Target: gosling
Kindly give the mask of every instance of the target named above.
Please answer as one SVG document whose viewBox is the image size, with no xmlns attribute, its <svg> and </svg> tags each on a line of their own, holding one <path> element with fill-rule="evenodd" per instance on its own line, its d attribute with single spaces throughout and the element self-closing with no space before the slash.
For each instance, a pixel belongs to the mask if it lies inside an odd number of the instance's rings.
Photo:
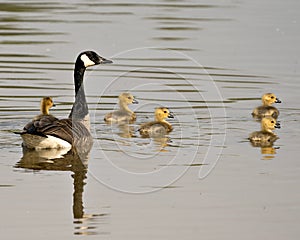
<svg viewBox="0 0 300 240">
<path fill-rule="evenodd" d="M 171 124 L 164 119 L 169 118 L 174 118 L 173 114 L 170 112 L 168 108 L 162 107 L 160 107 L 155 109 L 155 120 L 141 125 L 138 131 L 139 131 L 142 137 L 162 137 L 167 134 L 171 132 L 173 128 Z"/>
<path fill-rule="evenodd" d="M 280 128 L 280 123 L 276 122 L 276 121 L 274 118 L 270 117 L 264 117 L 261 121 L 261 131 L 257 131 L 252 133 L 249 135 L 249 139 L 254 146 L 269 146 L 273 144 L 279 137 L 271 130 L 274 130 L 276 128 Z"/>
<path fill-rule="evenodd" d="M 136 119 L 136 115 L 133 111 L 129 109 L 128 105 L 131 104 L 137 104 L 138 102 L 131 93 L 121 93 L 119 96 L 119 110 L 114 111 L 106 114 L 104 118 L 104 121 L 108 123 L 119 123 L 117 124 L 124 123 L 133 123 Z"/>
<path fill-rule="evenodd" d="M 51 97 L 45 97 L 41 100 L 40 105 L 40 110 L 41 114 L 35 117 L 34 119 L 38 118 L 40 116 L 46 115 L 50 115 L 50 111 L 49 113 L 50 108 L 54 107 L 56 106 L 53 101 Z"/>
<path fill-rule="evenodd" d="M 21 134 L 22 138 L 26 138 L 30 143 L 32 142 L 33 144 L 34 140 L 35 139 L 31 140 L 31 136 L 32 133 L 40 136 L 44 136 L 44 134 L 36 130 L 36 127 L 43 128 L 45 128 L 51 125 L 52 123 L 57 121 L 58 119 L 49 113 L 50 108 L 55 107 L 55 105 L 51 97 L 45 97 L 41 100 L 40 105 L 40 111 L 41 113 L 33 118 L 30 122 L 25 125 L 22 132 L 14 132 L 17 134 Z M 29 134 L 27 134 L 29 131 L 31 134 Z"/>
<path fill-rule="evenodd" d="M 279 113 L 278 109 L 273 106 L 270 106 L 274 103 L 281 103 L 281 101 L 272 93 L 267 93 L 262 96 L 262 101 L 263 105 L 258 107 L 253 110 L 252 115 L 254 117 L 260 119 L 268 116 L 272 117 L 276 119 L 279 115 Z"/>
</svg>

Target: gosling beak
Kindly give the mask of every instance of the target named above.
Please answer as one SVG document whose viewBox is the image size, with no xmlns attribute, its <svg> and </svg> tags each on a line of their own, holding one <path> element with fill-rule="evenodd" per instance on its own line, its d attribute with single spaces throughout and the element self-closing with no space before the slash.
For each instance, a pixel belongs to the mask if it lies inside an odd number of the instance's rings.
<svg viewBox="0 0 300 240">
<path fill-rule="evenodd" d="M 277 122 L 276 121 L 275 128 L 281 128 L 281 126 L 279 122 Z"/>
<path fill-rule="evenodd" d="M 281 100 L 277 98 L 276 99 L 275 103 L 281 103 Z"/>
<path fill-rule="evenodd" d="M 138 101 L 135 99 L 133 99 L 132 103 L 134 104 L 138 104 Z"/>
<path fill-rule="evenodd" d="M 174 118 L 174 114 L 171 112 L 169 112 L 168 118 Z"/>
</svg>

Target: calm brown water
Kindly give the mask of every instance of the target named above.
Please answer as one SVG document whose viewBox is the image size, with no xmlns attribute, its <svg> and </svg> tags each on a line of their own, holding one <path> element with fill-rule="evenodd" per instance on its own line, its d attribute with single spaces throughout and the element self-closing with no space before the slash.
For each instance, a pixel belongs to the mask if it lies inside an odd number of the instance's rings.
<svg viewBox="0 0 300 240">
<path fill-rule="evenodd" d="M 0 3 L 1 18 L 0 31 L 0 123 L 1 159 L 0 163 L 1 239 L 73 239 L 75 234 L 90 239 L 195 239 L 201 237 L 205 239 L 298 239 L 300 215 L 299 138 L 299 112 L 298 99 L 300 88 L 299 60 L 300 52 L 299 15 L 300 3 L 296 1 L 180 1 L 160 0 L 155 2 L 127 1 L 48 1 L 41 3 L 34 1 L 12 1 Z M 39 102 L 42 96 L 52 96 L 57 106 L 51 112 L 60 118 L 68 116 L 74 99 L 73 80 L 73 64 L 78 52 L 91 49 L 115 62 L 111 65 L 99 66 L 87 71 L 85 84 L 90 110 L 92 128 L 95 144 L 83 163 L 71 155 L 55 160 L 63 151 L 22 152 L 20 137 L 12 132 L 20 129 L 39 112 Z M 252 147 L 247 138 L 250 133 L 259 129 L 259 123 L 253 120 L 250 113 L 260 102 L 260 96 L 266 92 L 274 92 L 283 102 L 279 104 L 281 129 L 275 130 L 279 137 L 272 148 L 264 149 Z M 140 137 L 137 131 L 139 124 L 153 119 L 153 109 L 161 105 L 169 107 L 175 115 L 171 122 L 175 130 L 166 138 L 153 140 Z M 124 91 L 130 91 L 140 103 L 131 107 L 138 114 L 137 122 L 128 128 L 106 125 L 103 121 L 104 114 L 116 108 L 117 96 Z"/>
</svg>

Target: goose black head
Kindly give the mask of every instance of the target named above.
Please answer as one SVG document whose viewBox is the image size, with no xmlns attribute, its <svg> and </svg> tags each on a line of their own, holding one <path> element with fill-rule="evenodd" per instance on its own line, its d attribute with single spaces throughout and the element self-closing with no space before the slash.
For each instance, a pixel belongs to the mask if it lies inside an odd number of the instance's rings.
<svg viewBox="0 0 300 240">
<path fill-rule="evenodd" d="M 112 61 L 100 56 L 96 53 L 92 51 L 86 51 L 81 53 L 80 53 L 77 59 L 76 63 L 82 65 L 80 66 L 84 66 L 86 68 L 90 66 L 101 64 L 112 63 Z"/>
</svg>

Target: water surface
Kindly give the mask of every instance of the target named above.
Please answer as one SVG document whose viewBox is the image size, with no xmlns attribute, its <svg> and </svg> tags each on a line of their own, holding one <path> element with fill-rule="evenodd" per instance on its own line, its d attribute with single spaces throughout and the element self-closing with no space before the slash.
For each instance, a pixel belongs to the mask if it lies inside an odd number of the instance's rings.
<svg viewBox="0 0 300 240">
<path fill-rule="evenodd" d="M 1 234 L 3 239 L 73 239 L 75 235 L 85 235 L 97 239 L 194 239 L 200 236 L 206 239 L 299 239 L 300 204 L 298 147 L 300 110 L 298 104 L 299 88 L 299 1 L 178 1 L 160 0 L 155 2 L 125 1 L 72 1 L 12 1 L 0 3 L 0 44 L 0 119 L 1 133 L 0 191 L 2 202 Z M 114 64 L 95 67 L 87 71 L 85 87 L 89 104 L 94 142 L 92 151 L 79 160 L 69 153 L 65 158 L 54 159 L 65 151 L 22 152 L 20 137 L 12 132 L 20 129 L 39 112 L 39 100 L 45 96 L 52 96 L 57 106 L 52 112 L 57 117 L 67 117 L 74 99 L 73 76 L 73 63 L 78 53 L 91 48 L 101 55 L 113 60 Z M 259 123 L 251 118 L 251 110 L 260 104 L 260 96 L 266 92 L 274 92 L 282 101 L 279 107 L 282 128 L 275 131 L 280 138 L 270 150 L 252 146 L 247 139 L 250 132 L 260 129 Z M 175 130 L 167 137 L 160 139 L 142 139 L 137 132 L 140 123 L 152 120 L 154 108 L 161 105 L 169 107 L 176 117 L 171 122 Z M 116 108 L 117 96 L 124 91 L 130 91 L 140 102 L 131 107 L 138 114 L 137 122 L 128 126 L 110 126 L 103 122 L 104 115 Z"/>
</svg>

